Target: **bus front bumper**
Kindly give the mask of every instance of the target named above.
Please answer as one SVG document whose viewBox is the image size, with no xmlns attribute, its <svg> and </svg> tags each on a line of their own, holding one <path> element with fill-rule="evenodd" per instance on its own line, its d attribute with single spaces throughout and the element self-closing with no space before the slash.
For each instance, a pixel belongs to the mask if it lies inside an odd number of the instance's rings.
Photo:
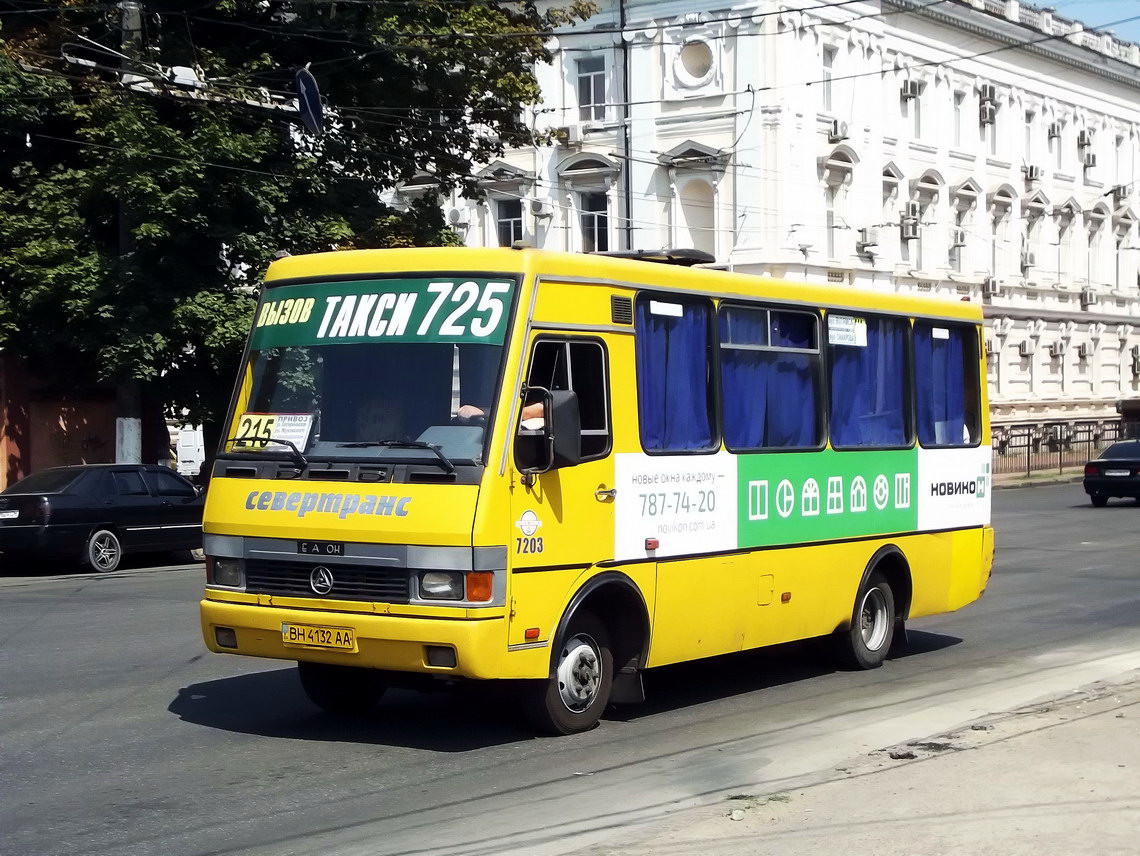
<svg viewBox="0 0 1140 856">
<path fill-rule="evenodd" d="M 201 624 L 204 642 L 211 651 L 287 660 L 301 660 L 351 666 L 482 679 L 504 677 L 504 657 L 507 643 L 506 620 L 503 616 L 464 620 L 335 612 L 223 602 L 205 599 L 200 602 Z M 283 629 L 285 625 L 352 631 L 353 645 L 351 650 L 285 643 Z M 455 651 L 455 665 L 438 666 L 429 664 L 429 649 L 445 648 Z M 233 646 L 219 644 L 219 629 L 233 631 Z"/>
</svg>

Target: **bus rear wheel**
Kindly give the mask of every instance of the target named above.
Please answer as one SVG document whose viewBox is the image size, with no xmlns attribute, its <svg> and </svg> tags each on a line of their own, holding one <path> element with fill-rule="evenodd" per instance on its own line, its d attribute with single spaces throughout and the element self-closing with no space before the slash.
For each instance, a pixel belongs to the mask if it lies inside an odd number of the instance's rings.
<svg viewBox="0 0 1140 856">
<path fill-rule="evenodd" d="M 885 660 L 890 650 L 898 620 L 894 594 L 886 577 L 876 571 L 871 574 L 860 590 L 855 602 L 849 629 L 838 633 L 835 640 L 840 661 L 845 667 L 861 670 L 878 668 Z"/>
<path fill-rule="evenodd" d="M 530 681 L 523 691 L 527 717 L 533 727 L 542 733 L 554 735 L 566 735 L 586 731 L 596 725 L 609 701 L 613 677 L 613 663 L 608 632 L 603 624 L 592 612 L 579 612 L 571 618 L 557 648 L 552 662 L 551 677 L 543 681 Z"/>
<path fill-rule="evenodd" d="M 298 674 L 303 689 L 309 700 L 326 712 L 346 716 L 367 714 L 376 706 L 386 689 L 381 673 L 370 669 L 300 661 L 298 665 Z"/>
</svg>

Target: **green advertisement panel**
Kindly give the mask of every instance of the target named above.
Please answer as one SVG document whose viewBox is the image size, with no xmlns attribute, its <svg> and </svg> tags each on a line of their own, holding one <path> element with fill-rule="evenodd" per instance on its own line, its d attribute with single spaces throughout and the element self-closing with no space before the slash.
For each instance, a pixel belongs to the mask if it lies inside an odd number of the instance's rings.
<svg viewBox="0 0 1140 856">
<path fill-rule="evenodd" d="M 895 451 L 863 451 L 848 453 L 827 450 L 817 453 L 740 455 L 737 459 L 737 506 L 739 547 L 748 547 L 816 541 L 916 530 L 918 521 L 917 454 L 914 449 Z"/>
<path fill-rule="evenodd" d="M 267 290 L 255 317 L 252 347 L 257 350 L 279 347 L 366 342 L 471 342 L 501 345 L 504 341 L 516 284 L 513 280 L 459 276 L 426 278 L 370 280 L 283 286 Z"/>
</svg>

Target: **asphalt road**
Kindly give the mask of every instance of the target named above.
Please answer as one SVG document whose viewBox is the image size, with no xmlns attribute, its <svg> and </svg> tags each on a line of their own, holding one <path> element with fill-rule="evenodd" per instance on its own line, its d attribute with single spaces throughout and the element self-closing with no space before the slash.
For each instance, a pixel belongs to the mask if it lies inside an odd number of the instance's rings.
<svg viewBox="0 0 1140 856">
<path fill-rule="evenodd" d="M 291 667 L 206 653 L 199 638 L 196 604 L 204 578 L 200 567 L 134 571 L 114 576 L 0 581 L 0 852 L 7 856 L 66 854 L 416 854 L 583 853 L 633 836 L 667 812 L 745 790 L 759 794 L 829 774 L 834 765 L 861 752 L 938 732 L 974 718 L 1140 665 L 1140 508 L 1128 501 L 1094 511 L 1077 485 L 996 492 L 994 500 L 999 553 L 994 579 L 984 599 L 959 613 L 913 622 L 911 651 L 871 673 L 833 672 L 809 645 L 796 645 L 652 672 L 646 705 L 621 709 L 590 733 L 562 739 L 535 739 L 515 723 L 509 700 L 488 691 L 425 695 L 394 691 L 369 721 L 344 723 L 317 711 L 304 699 Z"/>
</svg>

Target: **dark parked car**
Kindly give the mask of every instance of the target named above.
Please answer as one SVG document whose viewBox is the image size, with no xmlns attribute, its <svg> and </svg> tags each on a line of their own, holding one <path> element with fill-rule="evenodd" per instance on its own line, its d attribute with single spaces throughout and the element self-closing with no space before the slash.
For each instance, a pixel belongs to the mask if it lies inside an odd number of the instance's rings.
<svg viewBox="0 0 1140 856">
<path fill-rule="evenodd" d="M 190 482 L 165 467 L 123 464 L 54 467 L 32 474 L 0 493 L 0 547 L 5 561 L 38 558 L 75 559 L 99 572 L 115 571 L 125 553 L 134 552 L 199 549 L 202 543 L 201 526 L 204 498 Z"/>
<path fill-rule="evenodd" d="M 1140 440 L 1128 440 L 1113 444 L 1103 451 L 1098 458 L 1087 463 L 1085 467 L 1084 488 L 1094 506 L 1103 507 L 1111 497 L 1128 497 L 1140 499 Z"/>
</svg>

